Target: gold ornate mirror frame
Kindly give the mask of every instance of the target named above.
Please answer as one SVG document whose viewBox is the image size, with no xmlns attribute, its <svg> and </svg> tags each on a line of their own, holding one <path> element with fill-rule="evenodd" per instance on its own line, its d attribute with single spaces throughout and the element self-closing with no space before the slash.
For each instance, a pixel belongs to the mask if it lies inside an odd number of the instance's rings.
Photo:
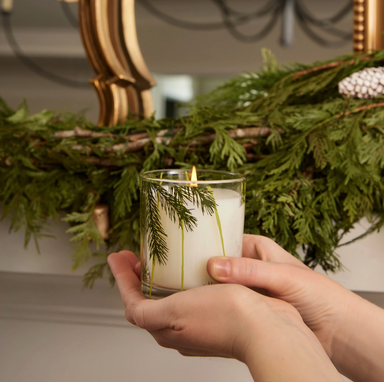
<svg viewBox="0 0 384 382">
<path fill-rule="evenodd" d="M 98 125 L 103 126 L 113 126 L 125 121 L 130 115 L 139 118 L 146 118 L 151 116 L 154 110 L 150 92 L 150 88 L 156 84 L 143 59 L 137 39 L 135 20 L 134 0 L 79 0 L 78 10 L 79 14 L 79 25 L 84 46 L 89 60 L 97 75 L 89 81 L 98 95 L 100 106 L 100 111 Z"/>
<path fill-rule="evenodd" d="M 134 0 L 79 0 L 79 22 L 83 43 L 89 60 L 96 73 L 95 77 L 90 80 L 99 98 L 100 110 L 98 125 L 103 126 L 112 126 L 124 121 L 129 115 L 144 118 L 151 116 L 154 110 L 150 90 L 155 82 L 145 63 L 140 50 L 137 38 L 135 19 Z M 353 50 L 357 53 L 368 53 L 374 50 L 384 49 L 384 0 L 354 0 Z"/>
</svg>

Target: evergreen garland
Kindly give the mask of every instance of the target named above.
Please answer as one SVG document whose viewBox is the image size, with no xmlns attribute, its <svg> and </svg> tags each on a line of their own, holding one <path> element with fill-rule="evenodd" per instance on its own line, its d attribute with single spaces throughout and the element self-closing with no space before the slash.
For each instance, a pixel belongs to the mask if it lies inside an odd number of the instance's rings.
<svg viewBox="0 0 384 382">
<path fill-rule="evenodd" d="M 347 99 L 338 94 L 338 82 L 355 72 L 365 68 L 382 66 L 384 50 L 369 55 L 347 56 L 310 66 L 298 64 L 279 68 L 269 51 L 264 51 L 265 65 L 262 71 L 238 76 L 206 96 L 197 98 L 190 108 L 189 118 L 129 120 L 124 124 L 110 128 L 97 127 L 79 116 L 46 111 L 30 116 L 24 103 L 15 111 L 0 99 L 0 201 L 3 206 L 3 217 L 11 215 L 11 230 L 25 229 L 25 246 L 33 239 L 37 247 L 39 238 L 48 234 L 49 219 L 58 219 L 61 211 L 65 212 L 75 246 L 73 257 L 73 269 L 81 266 L 91 257 L 100 257 L 100 263 L 90 268 L 84 277 L 84 284 L 89 287 L 107 271 L 112 283 L 113 279 L 106 262 L 107 254 L 113 250 L 128 248 L 138 253 L 140 225 L 139 196 L 139 172 L 161 168 L 189 168 L 194 164 L 198 167 L 243 172 L 247 177 L 245 232 L 265 235 L 272 238 L 290 252 L 298 256 L 297 247 L 303 247 L 305 255 L 304 262 L 313 268 L 318 264 L 326 271 L 337 271 L 341 266 L 336 253 L 344 236 L 364 216 L 372 224 L 364 236 L 380 229 L 384 222 L 384 183 L 383 179 L 384 157 L 384 100 L 382 96 L 371 100 Z M 93 222 L 93 211 L 99 202 L 110 206 L 110 237 L 105 243 Z M 89 240 L 107 248 L 91 254 Z"/>
</svg>

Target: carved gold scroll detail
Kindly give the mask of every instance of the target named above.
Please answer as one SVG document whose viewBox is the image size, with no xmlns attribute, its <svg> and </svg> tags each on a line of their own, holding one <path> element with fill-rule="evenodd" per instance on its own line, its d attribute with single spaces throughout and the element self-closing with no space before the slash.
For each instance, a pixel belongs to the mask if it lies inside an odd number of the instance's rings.
<svg viewBox="0 0 384 382">
<path fill-rule="evenodd" d="M 98 96 L 100 107 L 98 126 L 114 126 L 124 121 L 130 116 L 138 118 L 147 118 L 153 114 L 153 106 L 150 88 L 156 84 L 143 59 L 139 46 L 136 30 L 134 0 L 79 0 L 79 25 L 83 42 L 87 56 L 96 74 L 90 81 Z"/>
</svg>

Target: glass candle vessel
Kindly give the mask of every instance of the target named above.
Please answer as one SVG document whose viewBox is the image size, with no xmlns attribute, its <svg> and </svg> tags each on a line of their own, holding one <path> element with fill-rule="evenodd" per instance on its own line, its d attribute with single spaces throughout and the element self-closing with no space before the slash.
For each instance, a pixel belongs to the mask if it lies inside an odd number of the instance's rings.
<svg viewBox="0 0 384 382">
<path fill-rule="evenodd" d="M 240 174 L 221 171 L 205 170 L 197 170 L 197 177 L 187 170 L 156 170 L 141 174 L 140 191 L 140 205 L 142 284 L 142 291 L 145 296 L 156 299 L 165 297 L 174 293 L 195 287 L 212 284 L 214 280 L 206 272 L 206 263 L 210 257 L 221 256 L 241 257 L 245 207 L 245 177 Z"/>
</svg>

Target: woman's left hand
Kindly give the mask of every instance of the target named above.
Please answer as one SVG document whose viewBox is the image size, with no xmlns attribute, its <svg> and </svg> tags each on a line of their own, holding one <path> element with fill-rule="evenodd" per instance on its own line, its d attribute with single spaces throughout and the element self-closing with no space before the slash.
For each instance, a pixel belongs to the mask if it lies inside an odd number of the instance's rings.
<svg viewBox="0 0 384 382">
<path fill-rule="evenodd" d="M 140 264 L 133 252 L 123 251 L 109 255 L 108 262 L 114 275 L 124 303 L 126 307 L 126 317 L 129 322 L 147 330 L 161 346 L 178 350 L 182 355 L 195 356 L 218 356 L 235 358 L 244 361 L 250 335 L 254 328 L 255 317 L 265 316 L 265 322 L 259 324 L 260 329 L 270 323 L 266 318 L 274 314 L 276 319 L 295 321 L 302 325 L 301 318 L 297 311 L 289 304 L 262 296 L 245 287 L 237 285 L 216 285 L 199 287 L 169 296 L 160 300 L 147 299 L 141 294 L 140 269 Z"/>
</svg>

